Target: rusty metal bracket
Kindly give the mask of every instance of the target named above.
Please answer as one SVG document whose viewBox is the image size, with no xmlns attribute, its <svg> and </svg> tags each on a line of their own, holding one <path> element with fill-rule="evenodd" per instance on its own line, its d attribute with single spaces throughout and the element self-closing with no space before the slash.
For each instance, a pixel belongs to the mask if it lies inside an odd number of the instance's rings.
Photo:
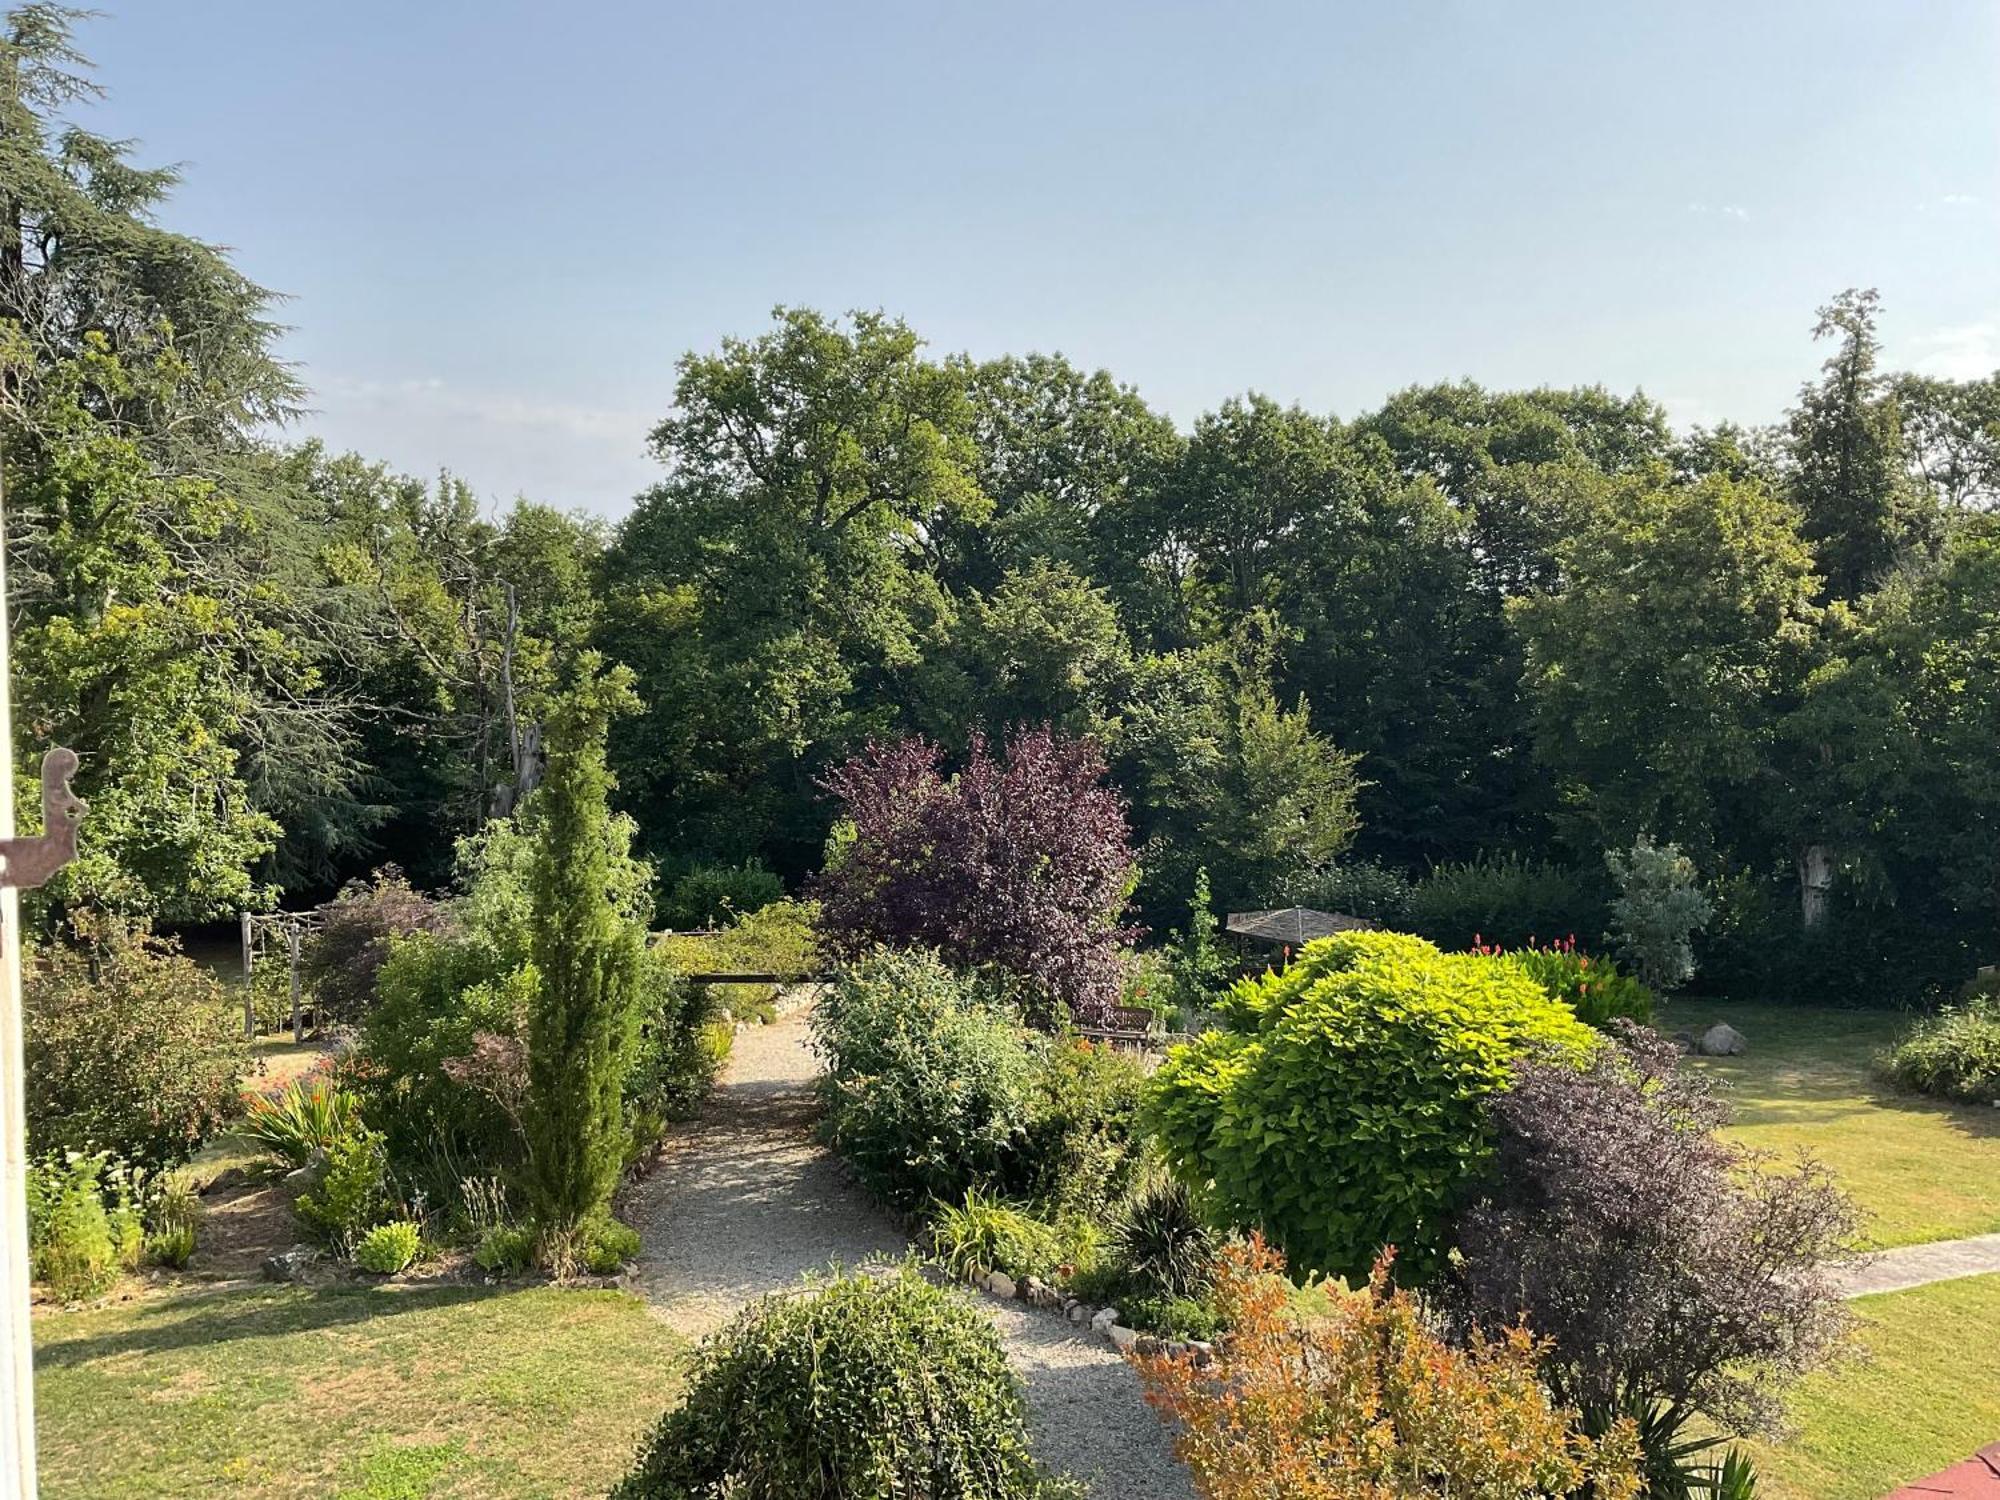
<svg viewBox="0 0 2000 1500">
<path fill-rule="evenodd" d="M 89 806 L 73 794 L 68 783 L 80 764 L 77 754 L 66 747 L 53 747 L 45 753 L 41 768 L 41 792 L 43 828 L 41 835 L 0 840 L 0 887 L 25 888 L 39 887 L 76 856 L 77 826 Z"/>
</svg>

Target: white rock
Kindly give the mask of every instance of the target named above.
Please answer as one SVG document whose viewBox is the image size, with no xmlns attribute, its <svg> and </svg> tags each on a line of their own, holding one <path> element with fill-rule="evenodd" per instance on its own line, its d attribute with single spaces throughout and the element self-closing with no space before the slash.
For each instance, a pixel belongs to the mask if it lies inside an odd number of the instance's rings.
<svg viewBox="0 0 2000 1500">
<path fill-rule="evenodd" d="M 1121 1324 L 1113 1323 L 1106 1329 L 1106 1333 L 1113 1346 L 1122 1352 L 1132 1349 L 1139 1337 L 1136 1331 Z"/>
<path fill-rule="evenodd" d="M 1739 1055 L 1745 1051 L 1746 1040 L 1740 1033 L 1726 1023 L 1718 1023 L 1702 1033 L 1696 1044 L 1696 1051 L 1701 1055 L 1714 1057 Z"/>
<path fill-rule="evenodd" d="M 989 1294 L 1007 1300 L 1012 1300 L 1016 1294 L 1016 1285 L 1012 1279 L 997 1270 L 987 1276 L 983 1285 Z"/>
<path fill-rule="evenodd" d="M 1072 1323 L 1081 1325 L 1089 1322 L 1093 1309 L 1088 1305 L 1074 1299 L 1068 1299 L 1064 1305 L 1064 1313 Z"/>
<path fill-rule="evenodd" d="M 1115 1306 L 1108 1306 L 1099 1309 L 1089 1320 L 1092 1331 L 1101 1335 L 1118 1323 L 1119 1311 Z"/>
</svg>

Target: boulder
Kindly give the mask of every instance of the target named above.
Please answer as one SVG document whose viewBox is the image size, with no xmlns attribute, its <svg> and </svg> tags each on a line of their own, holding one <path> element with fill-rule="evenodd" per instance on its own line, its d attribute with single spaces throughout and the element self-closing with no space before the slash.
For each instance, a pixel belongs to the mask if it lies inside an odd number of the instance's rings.
<svg viewBox="0 0 2000 1500">
<path fill-rule="evenodd" d="M 1113 1346 L 1121 1352 L 1130 1351 L 1140 1337 L 1135 1330 L 1120 1324 L 1112 1323 L 1106 1330 L 1106 1334 Z"/>
<path fill-rule="evenodd" d="M 261 1273 L 264 1279 L 276 1282 L 304 1282 L 310 1267 L 320 1258 L 319 1251 L 311 1245 L 295 1244 L 286 1249 L 274 1252 L 263 1259 Z"/>
<path fill-rule="evenodd" d="M 994 1271 L 985 1278 L 983 1285 L 986 1291 L 993 1296 L 1011 1301 L 1016 1295 L 1016 1283 L 1002 1272 Z"/>
<path fill-rule="evenodd" d="M 1713 1057 L 1734 1056 L 1745 1052 L 1746 1041 L 1742 1034 L 1726 1023 L 1717 1023 L 1702 1033 L 1696 1044 L 1696 1050 L 1700 1055 Z"/>
</svg>

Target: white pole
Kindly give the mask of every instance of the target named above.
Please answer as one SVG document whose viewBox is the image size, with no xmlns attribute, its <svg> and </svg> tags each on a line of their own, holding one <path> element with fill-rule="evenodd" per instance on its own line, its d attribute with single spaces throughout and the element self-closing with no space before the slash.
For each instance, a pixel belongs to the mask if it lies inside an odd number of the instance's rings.
<svg viewBox="0 0 2000 1500">
<path fill-rule="evenodd" d="M 18 891 L 10 886 L 0 890 L 0 1339 L 0 1495 L 13 1500 L 33 1500 L 37 1492 L 33 1383 L 33 1345 L 29 1291 L 31 1278 L 26 1213 L 26 1140 L 19 903 Z M 0 839 L 15 835 L 8 606 L 6 589 L 4 504 L 0 502 Z"/>
</svg>

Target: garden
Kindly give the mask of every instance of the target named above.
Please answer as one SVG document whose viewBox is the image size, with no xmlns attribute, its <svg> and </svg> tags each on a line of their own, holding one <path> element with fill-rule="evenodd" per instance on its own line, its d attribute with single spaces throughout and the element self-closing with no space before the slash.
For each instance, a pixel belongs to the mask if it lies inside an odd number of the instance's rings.
<svg viewBox="0 0 2000 1500">
<path fill-rule="evenodd" d="M 2000 1433 L 1991 1327 L 2000 1310 L 2000 418 L 2000 383 L 1885 369 L 1874 292 L 1838 292 L 1812 328 L 1829 356 L 1776 427 L 1679 427 L 1643 392 L 1433 384 L 1342 419 L 1247 394 L 1179 425 L 1120 382 L 1054 355 L 936 355 L 898 318 L 779 307 L 764 330 L 686 353 L 650 442 L 661 476 L 614 522 L 523 500 L 510 508 L 287 433 L 310 395 L 277 345 L 276 300 L 214 247 L 162 225 L 174 178 L 59 116 L 91 90 L 66 11 L 11 11 L 1 72 L 0 417 L 20 788 L 52 744 L 76 753 L 77 857 L 22 900 L 29 1236 L 42 1494 L 806 1500 L 1378 1500 L 1401 1497 L 1868 1500 L 1965 1458 Z"/>
</svg>

